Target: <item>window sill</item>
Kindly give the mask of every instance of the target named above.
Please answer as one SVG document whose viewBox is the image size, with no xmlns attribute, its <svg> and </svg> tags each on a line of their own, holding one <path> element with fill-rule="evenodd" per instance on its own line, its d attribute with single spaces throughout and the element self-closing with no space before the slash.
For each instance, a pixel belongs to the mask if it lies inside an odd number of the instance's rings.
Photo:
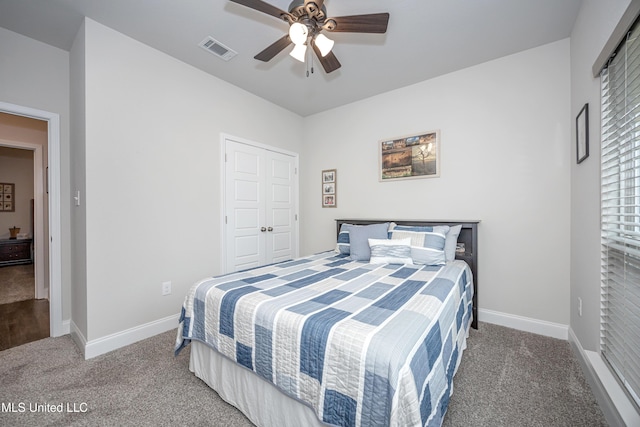
<svg viewBox="0 0 640 427">
<path fill-rule="evenodd" d="M 640 413 L 616 379 L 610 371 L 607 365 L 598 352 L 584 350 L 571 329 L 569 331 L 569 342 L 574 348 L 574 352 L 578 358 L 596 399 L 604 414 L 607 421 L 612 427 L 617 426 L 640 426 Z"/>
</svg>

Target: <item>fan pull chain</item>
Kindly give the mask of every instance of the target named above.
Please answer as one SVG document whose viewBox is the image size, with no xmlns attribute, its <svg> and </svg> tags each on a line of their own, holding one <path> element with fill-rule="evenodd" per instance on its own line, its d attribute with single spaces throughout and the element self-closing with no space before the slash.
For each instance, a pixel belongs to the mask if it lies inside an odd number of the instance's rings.
<svg viewBox="0 0 640 427">
<path fill-rule="evenodd" d="M 309 49 L 307 49 L 307 51 L 305 53 L 305 59 L 306 73 L 306 77 L 309 78 L 310 74 L 310 69 L 309 64 L 310 60 L 309 53 Z"/>
<path fill-rule="evenodd" d="M 306 77 L 309 78 L 311 72 L 312 75 L 314 72 L 314 65 L 313 60 L 314 56 L 310 51 L 310 49 L 307 49 L 305 53 L 305 55 Z"/>
</svg>

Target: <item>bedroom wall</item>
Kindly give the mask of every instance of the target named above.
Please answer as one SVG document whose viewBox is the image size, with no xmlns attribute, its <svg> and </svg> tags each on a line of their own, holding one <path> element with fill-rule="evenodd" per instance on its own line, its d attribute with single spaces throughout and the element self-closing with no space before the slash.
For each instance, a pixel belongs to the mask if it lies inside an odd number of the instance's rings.
<svg viewBox="0 0 640 427">
<path fill-rule="evenodd" d="M 570 118 L 569 43 L 567 39 L 486 63 L 305 118 L 305 146 L 301 162 L 301 188 L 310 189 L 302 193 L 301 254 L 307 254 L 332 248 L 335 243 L 335 218 L 460 219 L 479 220 L 479 298 L 480 318 L 496 313 L 505 316 L 523 317 L 566 329 L 569 322 L 569 204 Z M 441 177 L 378 183 L 378 140 L 440 129 L 442 147 Z M 322 169 L 337 168 L 337 208 L 321 208 L 320 178 Z"/>
<path fill-rule="evenodd" d="M 592 66 L 632 0 L 611 0 L 605 3 L 597 0 L 584 0 L 571 34 L 571 111 L 573 120 L 584 104 L 589 103 L 589 157 L 578 165 L 576 161 L 575 142 L 571 145 L 571 242 L 570 333 L 569 340 L 575 350 L 592 390 L 610 425 L 620 425 L 635 426 L 640 425 L 640 411 L 621 387 L 600 355 L 600 185 L 601 138 L 600 77 L 593 77 Z M 582 299 L 582 317 L 578 311 L 578 298 Z M 575 127 L 573 127 L 571 140 L 575 141 Z M 638 0 L 632 1 L 638 5 Z"/>
<path fill-rule="evenodd" d="M 72 236 L 71 243 L 73 255 L 71 293 L 71 304 L 72 320 L 70 328 L 73 337 L 79 341 L 82 347 L 84 338 L 78 338 L 76 334 L 86 337 L 88 328 L 87 319 L 87 265 L 86 234 L 87 230 L 86 205 L 83 201 L 86 194 L 86 164 L 85 157 L 86 129 L 85 102 L 86 98 L 85 71 L 85 23 L 83 22 L 76 35 L 70 53 L 70 111 L 73 118 L 71 122 L 71 173 L 72 193 L 80 191 L 81 199 L 79 206 L 74 205 L 71 209 Z"/>
<path fill-rule="evenodd" d="M 84 115 L 85 183 L 79 174 L 73 187 L 85 185 L 86 245 L 87 340 L 97 342 L 113 334 L 165 319 L 173 328 L 187 289 L 197 279 L 222 272 L 220 247 L 221 232 L 220 134 L 224 133 L 296 152 L 301 152 L 302 119 L 298 116 L 125 36 L 90 19 L 85 19 Z M 172 295 L 160 295 L 163 281 L 172 281 Z"/>
<path fill-rule="evenodd" d="M 582 6 L 571 35 L 571 79 L 572 85 L 571 110 L 573 119 L 585 103 L 589 103 L 589 127 L 590 153 L 588 158 L 580 164 L 576 164 L 575 142 L 572 146 L 571 166 L 571 327 L 585 350 L 595 351 L 599 350 L 600 329 L 600 178 L 601 116 L 600 111 L 600 79 L 593 77 L 592 66 L 630 2 L 630 0 L 617 0 L 604 3 L 596 0 L 585 0 Z M 578 313 L 578 298 L 582 299 L 583 308 L 581 317 Z M 575 141 L 575 127 L 572 127 L 572 141 Z"/>
<path fill-rule="evenodd" d="M 69 52 L 45 44 L 0 27 L 0 101 L 59 114 L 60 118 L 60 193 L 61 247 L 62 319 L 68 321 L 71 316 L 70 292 L 71 270 L 70 225 L 70 186 L 69 109 Z"/>
</svg>

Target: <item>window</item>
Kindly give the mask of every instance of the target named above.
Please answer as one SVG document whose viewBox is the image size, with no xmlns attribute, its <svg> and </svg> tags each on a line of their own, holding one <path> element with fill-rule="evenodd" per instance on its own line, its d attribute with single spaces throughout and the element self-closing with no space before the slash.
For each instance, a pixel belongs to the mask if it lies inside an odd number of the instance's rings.
<svg viewBox="0 0 640 427">
<path fill-rule="evenodd" d="M 635 25 L 601 74 L 602 130 L 601 175 L 602 295 L 601 322 L 601 353 L 617 377 L 636 403 L 640 406 L 640 38 L 640 25 Z"/>
</svg>

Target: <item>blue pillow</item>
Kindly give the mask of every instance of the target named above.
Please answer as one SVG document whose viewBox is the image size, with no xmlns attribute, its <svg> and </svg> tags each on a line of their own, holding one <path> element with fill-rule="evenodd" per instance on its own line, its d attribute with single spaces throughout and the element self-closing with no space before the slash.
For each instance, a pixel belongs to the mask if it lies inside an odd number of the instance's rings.
<svg viewBox="0 0 640 427">
<path fill-rule="evenodd" d="M 337 252 L 344 255 L 350 255 L 350 245 L 349 230 L 353 225 L 345 223 L 344 222 L 341 226 L 337 241 L 336 253 Z"/>
<path fill-rule="evenodd" d="M 444 250 L 445 252 L 445 258 L 446 262 L 449 262 L 455 260 L 456 252 L 456 248 L 458 237 L 461 231 L 462 225 L 455 225 L 449 227 L 449 229 L 446 233 L 446 238 Z M 395 226 L 394 229 L 418 231 L 432 231 L 433 228 L 437 228 L 442 226 Z"/>
<path fill-rule="evenodd" d="M 414 264 L 439 265 L 443 265 L 446 263 L 445 250 L 446 235 L 450 228 L 449 226 L 395 226 L 389 231 L 392 239 L 398 239 L 411 238 L 411 254 Z"/>
<path fill-rule="evenodd" d="M 348 230 L 350 245 L 350 256 L 352 260 L 359 261 L 369 261 L 371 254 L 368 239 L 388 239 L 388 233 L 389 223 L 377 223 L 379 224 L 374 224 L 362 226 L 351 225 Z"/>
</svg>

